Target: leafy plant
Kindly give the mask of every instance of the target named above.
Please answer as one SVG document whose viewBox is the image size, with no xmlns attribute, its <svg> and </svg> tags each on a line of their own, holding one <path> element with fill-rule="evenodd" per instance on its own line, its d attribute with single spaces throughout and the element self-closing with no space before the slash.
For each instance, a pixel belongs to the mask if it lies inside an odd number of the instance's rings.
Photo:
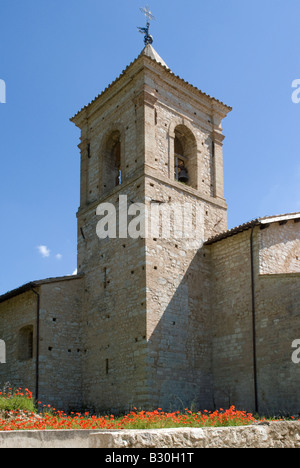
<svg viewBox="0 0 300 468">
<path fill-rule="evenodd" d="M 32 392 L 26 388 L 23 392 L 21 388 L 15 389 L 9 388 L 3 390 L 5 391 L 0 392 L 0 414 L 8 412 L 17 411 L 35 412 L 36 410 L 32 396 Z"/>
</svg>

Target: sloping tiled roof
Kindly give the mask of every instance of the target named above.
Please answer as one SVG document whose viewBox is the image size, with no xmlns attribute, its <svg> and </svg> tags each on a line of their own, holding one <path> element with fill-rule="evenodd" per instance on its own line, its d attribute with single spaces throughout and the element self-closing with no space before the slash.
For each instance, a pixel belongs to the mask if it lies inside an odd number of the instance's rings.
<svg viewBox="0 0 300 468">
<path fill-rule="evenodd" d="M 256 226 L 262 226 L 277 222 L 285 222 L 293 219 L 296 220 L 300 220 L 300 213 L 289 213 L 289 214 L 261 217 L 263 218 L 258 218 L 226 231 L 215 236 L 207 240 L 204 244 L 207 245 L 211 245 L 219 241 L 233 236 L 237 234 L 253 228 Z"/>
<path fill-rule="evenodd" d="M 42 285 L 63 281 L 73 280 L 75 279 L 79 279 L 83 277 L 82 275 L 72 275 L 74 276 L 69 276 L 50 278 L 47 279 L 30 282 L 20 287 L 6 293 L 0 296 L 0 303 L 2 303 L 12 298 L 29 291 Z"/>
<path fill-rule="evenodd" d="M 212 100 L 225 107 L 228 111 L 232 111 L 232 107 L 228 106 L 221 101 L 207 94 L 200 90 L 196 87 L 183 79 L 177 75 L 174 74 L 159 55 L 151 45 L 147 45 L 142 51 L 139 56 L 124 69 L 120 75 L 97 96 L 93 100 L 78 111 L 70 120 L 73 121 L 82 111 L 86 109 L 96 101 L 102 96 L 115 84 L 121 79 L 134 64 L 138 61 L 140 57 L 145 56 L 153 62 L 157 63 L 166 71 L 172 76 L 179 80 L 186 85 L 187 85 L 198 92 L 203 96 Z"/>
</svg>

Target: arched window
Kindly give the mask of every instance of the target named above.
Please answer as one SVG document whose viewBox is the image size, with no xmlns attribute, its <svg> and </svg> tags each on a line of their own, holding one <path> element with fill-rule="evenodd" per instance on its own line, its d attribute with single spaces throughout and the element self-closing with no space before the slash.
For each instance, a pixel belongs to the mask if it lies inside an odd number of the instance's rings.
<svg viewBox="0 0 300 468">
<path fill-rule="evenodd" d="M 29 360 L 33 358 L 33 327 L 34 326 L 30 325 L 24 327 L 19 330 L 18 339 L 18 360 L 21 361 L 25 361 Z"/>
<path fill-rule="evenodd" d="M 110 190 L 117 186 L 121 184 L 122 180 L 121 157 L 121 140 L 119 131 L 114 131 L 107 138 L 104 150 L 104 159 L 103 182 L 103 186 L 105 190 Z"/>
<path fill-rule="evenodd" d="M 174 151 L 174 179 L 179 182 L 183 183 L 194 188 L 197 188 L 197 147 L 196 140 L 192 132 L 188 128 L 183 125 L 179 125 L 175 128 Z"/>
</svg>

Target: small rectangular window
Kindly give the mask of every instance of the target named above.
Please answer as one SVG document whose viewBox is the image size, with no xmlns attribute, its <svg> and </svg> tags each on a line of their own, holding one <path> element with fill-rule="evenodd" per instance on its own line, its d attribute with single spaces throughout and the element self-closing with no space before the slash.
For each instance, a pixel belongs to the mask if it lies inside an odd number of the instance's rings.
<svg viewBox="0 0 300 468">
<path fill-rule="evenodd" d="M 25 361 L 29 360 L 33 358 L 33 327 L 34 326 L 30 325 L 24 327 L 19 330 L 18 337 L 18 360 L 21 361 Z"/>
</svg>

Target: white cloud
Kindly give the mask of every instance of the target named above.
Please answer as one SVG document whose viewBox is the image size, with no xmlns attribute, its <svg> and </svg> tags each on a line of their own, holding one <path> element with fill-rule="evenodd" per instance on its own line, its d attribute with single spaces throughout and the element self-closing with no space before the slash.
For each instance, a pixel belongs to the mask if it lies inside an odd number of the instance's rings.
<svg viewBox="0 0 300 468">
<path fill-rule="evenodd" d="M 56 254 L 56 258 L 57 260 L 61 260 L 62 259 L 62 255 L 60 254 Z"/>
<path fill-rule="evenodd" d="M 37 247 L 37 248 L 39 252 L 42 256 L 43 257 L 45 258 L 50 256 L 50 251 L 46 246 L 42 245 L 40 246 Z"/>
<path fill-rule="evenodd" d="M 66 275 L 68 276 L 72 276 L 77 275 L 78 271 L 77 273 L 77 269 L 71 274 Z"/>
</svg>

